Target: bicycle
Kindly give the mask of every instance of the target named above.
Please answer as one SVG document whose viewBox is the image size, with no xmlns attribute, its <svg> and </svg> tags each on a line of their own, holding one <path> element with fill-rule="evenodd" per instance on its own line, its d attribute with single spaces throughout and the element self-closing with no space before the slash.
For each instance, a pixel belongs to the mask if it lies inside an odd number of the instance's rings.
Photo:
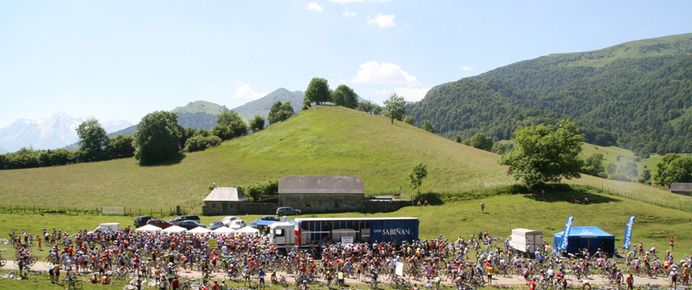
<svg viewBox="0 0 692 290">
<path fill-rule="evenodd" d="M 0 250 L 0 267 L 1 267 L 5 266 L 7 262 L 6 259 L 2 257 L 1 252 L 1 251 L 5 251 L 4 250 Z"/>
<path fill-rule="evenodd" d="M 84 282 L 83 281 L 79 279 L 75 279 L 71 280 L 66 279 L 64 285 L 65 283 L 65 289 L 68 290 L 79 290 L 83 289 L 84 286 Z"/>
<path fill-rule="evenodd" d="M 411 289 L 412 287 L 411 283 L 407 280 L 397 275 L 392 280 L 392 288 L 395 289 L 403 289 L 401 290 L 407 289 Z"/>
</svg>

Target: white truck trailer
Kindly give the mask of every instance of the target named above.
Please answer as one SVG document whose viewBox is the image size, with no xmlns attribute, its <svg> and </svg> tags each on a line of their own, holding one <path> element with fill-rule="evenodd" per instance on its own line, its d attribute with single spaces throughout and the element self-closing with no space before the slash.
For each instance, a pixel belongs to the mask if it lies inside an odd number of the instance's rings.
<svg viewBox="0 0 692 290">
<path fill-rule="evenodd" d="M 543 237 L 542 232 L 523 228 L 517 228 L 512 230 L 511 238 L 509 242 L 511 248 L 524 253 L 529 254 L 533 254 L 537 250 L 542 250 L 543 244 Z"/>
</svg>

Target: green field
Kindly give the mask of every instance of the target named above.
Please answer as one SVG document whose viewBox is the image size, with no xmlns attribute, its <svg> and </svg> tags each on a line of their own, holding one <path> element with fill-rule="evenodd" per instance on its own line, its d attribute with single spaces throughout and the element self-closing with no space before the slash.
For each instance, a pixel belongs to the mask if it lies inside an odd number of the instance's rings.
<svg viewBox="0 0 692 290">
<path fill-rule="evenodd" d="M 602 146 L 590 144 L 584 144 L 582 155 L 587 157 L 593 154 L 599 153 L 603 155 L 605 159 L 604 162 L 604 166 L 607 166 L 609 163 L 624 164 L 632 162 L 637 163 L 640 174 L 647 167 L 653 175 L 657 165 L 664 156 L 657 154 L 652 154 L 646 158 L 638 158 L 632 151 L 615 146 Z M 689 153 L 682 153 L 682 155 L 692 155 Z"/>
<path fill-rule="evenodd" d="M 506 173 L 506 168 L 497 164 L 498 155 L 466 146 L 400 122 L 391 123 L 385 118 L 339 107 L 318 107 L 299 114 L 285 122 L 273 125 L 263 131 L 226 142 L 219 146 L 202 152 L 189 153 L 178 163 L 156 166 L 139 166 L 132 158 L 55 167 L 0 171 L 0 206 L 72 207 L 92 209 L 107 206 L 120 206 L 143 209 L 166 209 L 178 205 L 198 211 L 211 183 L 223 186 L 236 186 L 291 175 L 354 175 L 362 178 L 368 195 L 398 192 L 409 194 L 408 175 L 412 167 L 421 161 L 427 163 L 429 173 L 422 186 L 423 191 L 453 194 L 463 194 L 495 189 L 515 183 Z M 642 197 L 667 203 L 692 211 L 692 199 L 671 194 L 663 190 L 635 183 L 625 183 L 586 176 L 571 183 L 583 184 L 633 197 Z"/>
<path fill-rule="evenodd" d="M 479 200 L 466 200 L 449 202 L 439 206 L 409 207 L 390 213 L 369 214 L 353 213 L 325 214 L 320 216 L 412 216 L 419 217 L 421 221 L 420 230 L 421 238 L 437 238 L 440 234 L 452 240 L 461 235 L 465 237 L 476 234 L 480 231 L 487 231 L 498 236 L 508 236 L 512 228 L 525 227 L 543 231 L 547 235 L 561 231 L 567 216 L 575 215 L 575 225 L 596 225 L 616 236 L 616 243 L 620 246 L 627 217 L 632 214 L 637 216 L 634 234 L 634 241 L 643 241 L 647 247 L 654 246 L 660 249 L 666 248 L 667 238 L 674 234 L 678 242 L 676 249 L 686 249 L 686 255 L 692 254 L 692 212 L 665 208 L 614 195 L 591 193 L 577 186 L 574 190 L 566 192 L 549 192 L 544 199 L 523 194 L 500 195 L 482 199 L 486 205 L 486 214 L 480 214 Z M 35 234 L 45 225 L 49 230 L 55 227 L 71 232 L 83 229 L 92 229 L 102 222 L 120 222 L 123 226 L 132 225 L 133 217 L 107 216 L 88 216 L 0 214 L 0 231 L 3 235 L 12 231 L 28 231 Z M 580 199 L 587 195 L 592 202 L 588 204 L 572 203 L 568 201 L 572 195 Z M 208 223 L 221 217 L 202 217 L 202 223 Z M 258 216 L 242 216 L 247 223 Z"/>
</svg>

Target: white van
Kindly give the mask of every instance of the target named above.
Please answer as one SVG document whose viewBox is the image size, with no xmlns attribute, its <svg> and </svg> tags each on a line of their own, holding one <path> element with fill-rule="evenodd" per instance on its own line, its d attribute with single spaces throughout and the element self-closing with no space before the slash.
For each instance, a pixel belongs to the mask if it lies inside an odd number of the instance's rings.
<svg viewBox="0 0 692 290">
<path fill-rule="evenodd" d="M 105 232 L 115 232 L 120 230 L 120 224 L 118 223 L 101 223 L 100 225 L 93 230 L 88 233 Z"/>
</svg>

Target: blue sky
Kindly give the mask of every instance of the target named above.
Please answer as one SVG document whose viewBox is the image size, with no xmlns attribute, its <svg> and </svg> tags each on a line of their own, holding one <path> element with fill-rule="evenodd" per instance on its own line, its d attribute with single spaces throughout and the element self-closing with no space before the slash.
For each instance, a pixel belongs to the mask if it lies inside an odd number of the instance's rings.
<svg viewBox="0 0 692 290">
<path fill-rule="evenodd" d="M 126 120 L 135 123 L 147 112 L 172 108 L 200 98 L 233 108 L 281 87 L 303 91 L 313 76 L 325 77 L 333 88 L 343 83 L 352 87 L 364 98 L 380 102 L 395 91 L 411 101 L 421 99 L 429 87 L 487 71 L 510 63 L 551 53 L 593 50 L 631 40 L 692 32 L 692 1 L 371 1 L 367 0 L 295 1 L 0 1 L 0 128 L 19 118 L 45 118 L 57 112 L 103 120 Z"/>
</svg>

